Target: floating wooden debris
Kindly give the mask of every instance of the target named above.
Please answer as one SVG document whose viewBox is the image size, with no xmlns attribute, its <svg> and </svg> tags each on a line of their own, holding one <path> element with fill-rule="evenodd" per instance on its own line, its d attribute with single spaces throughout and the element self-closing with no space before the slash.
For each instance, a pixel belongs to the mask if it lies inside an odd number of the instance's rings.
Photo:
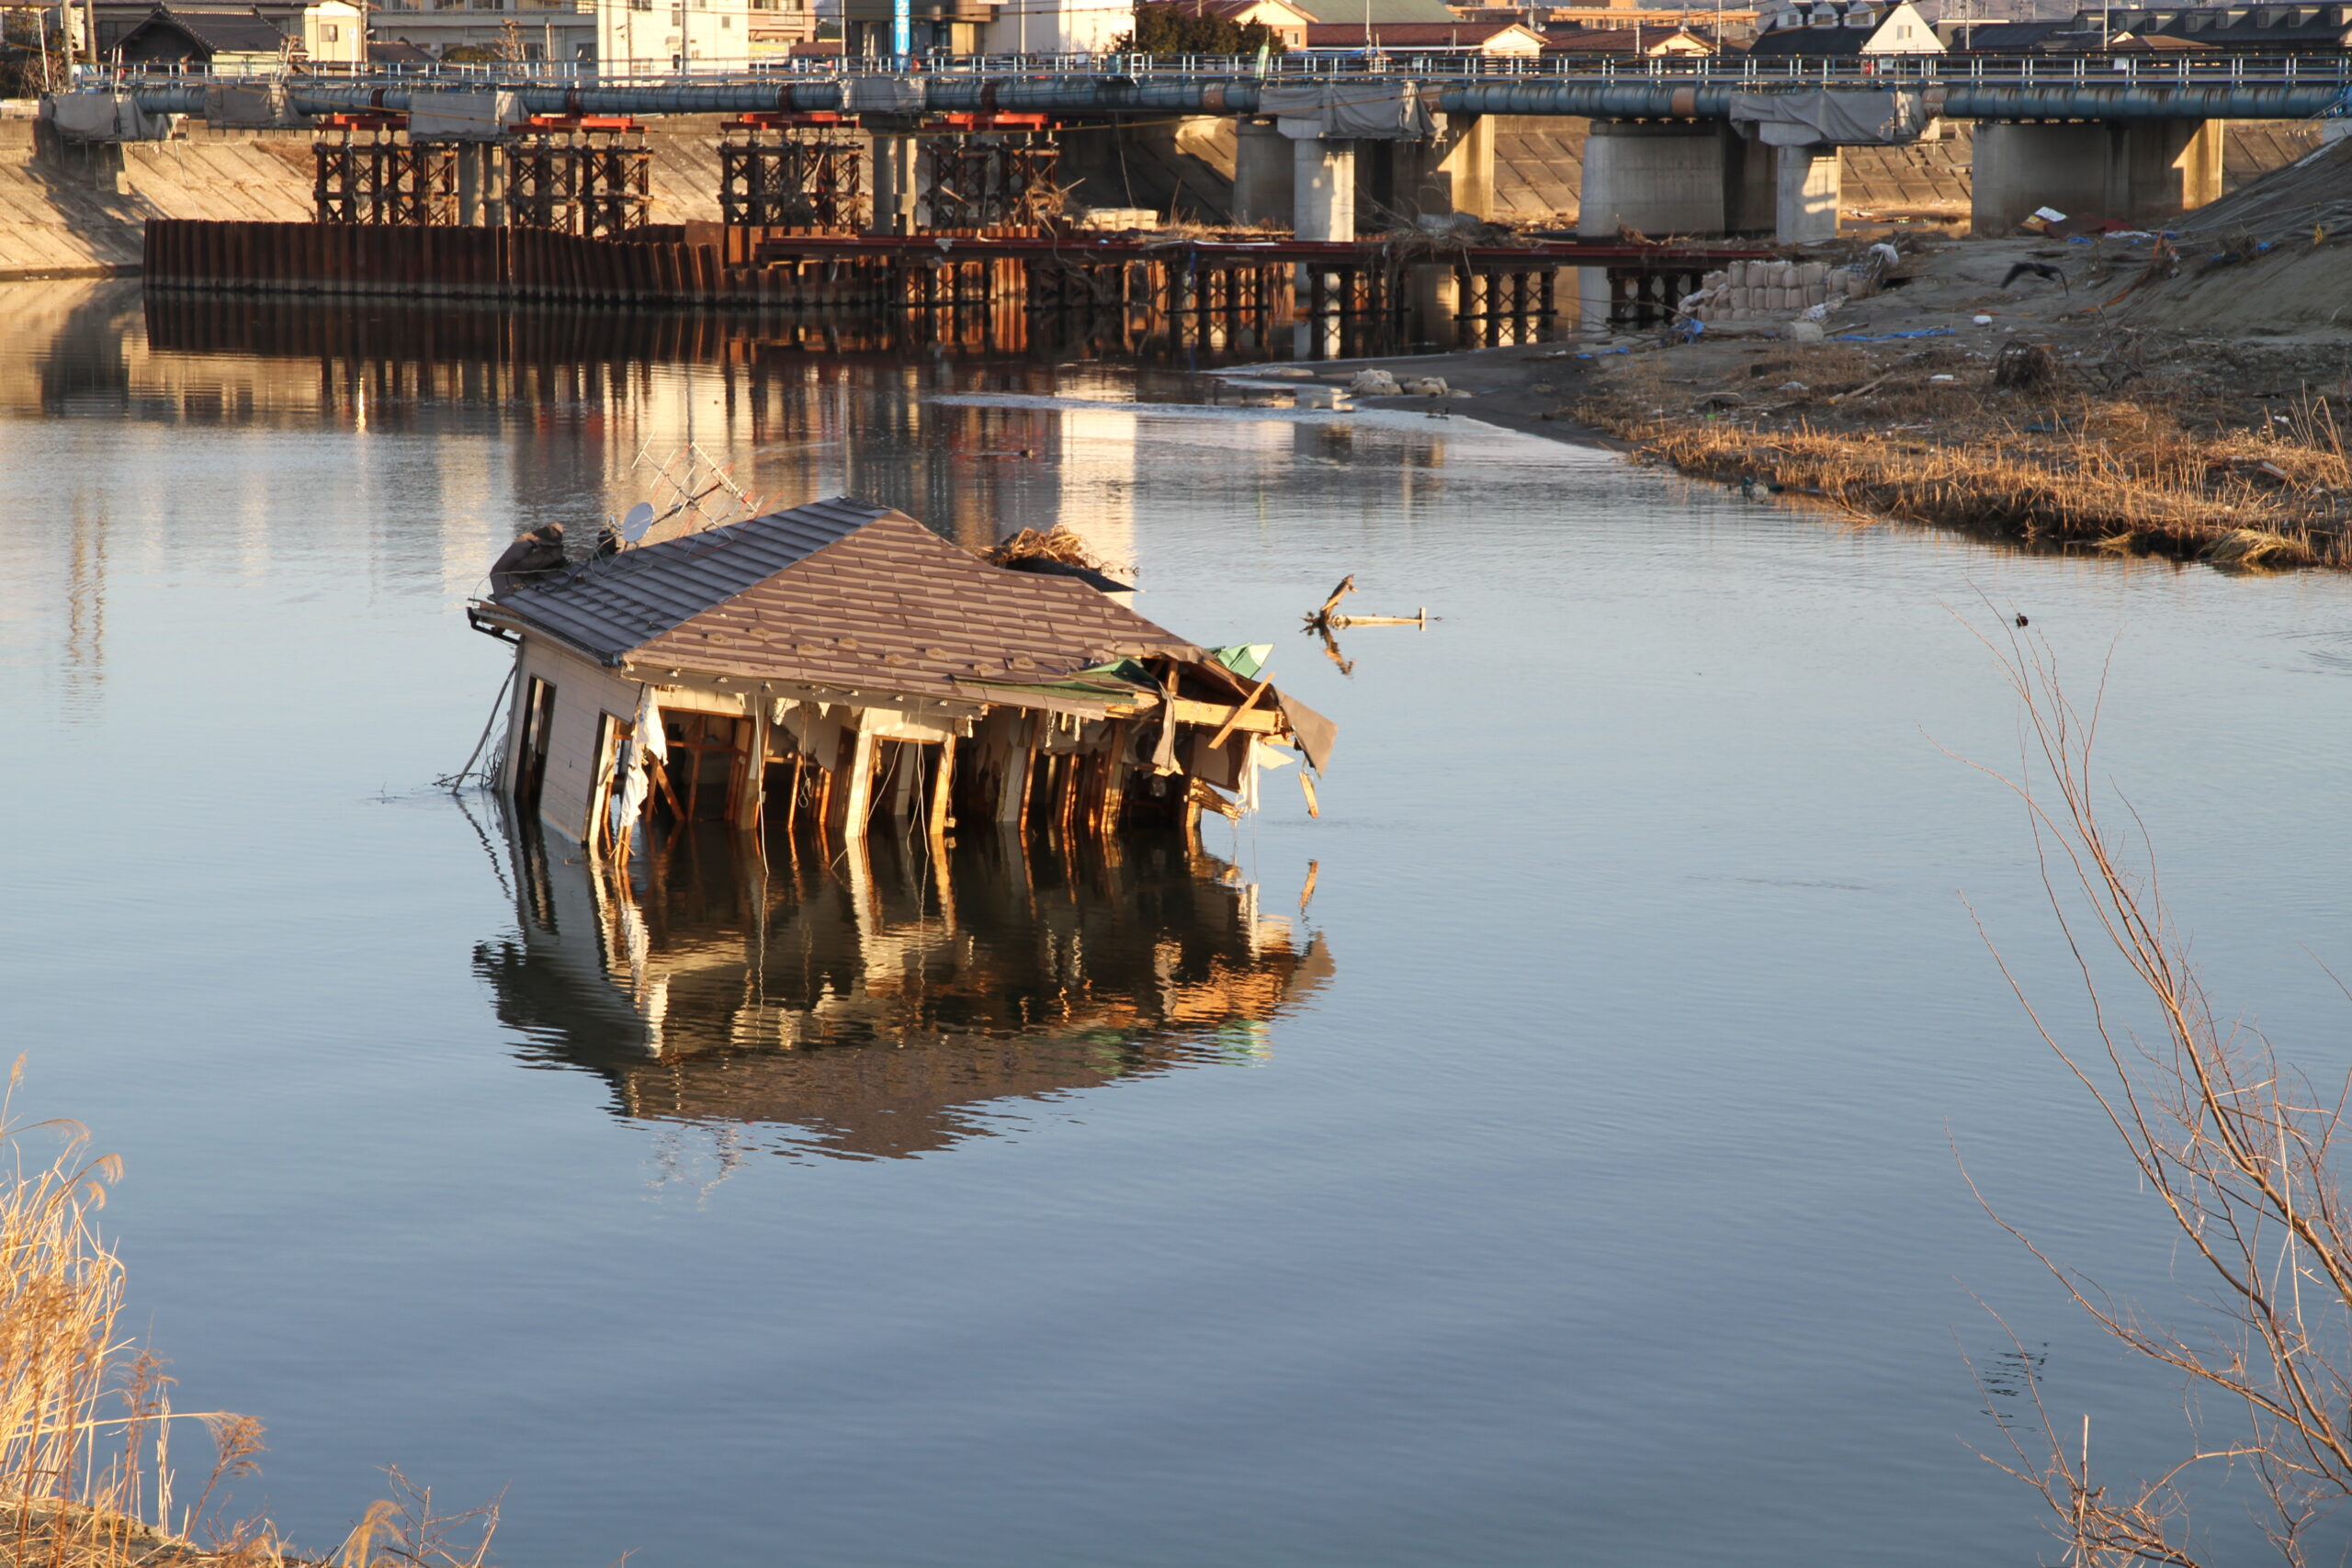
<svg viewBox="0 0 2352 1568">
<path fill-rule="evenodd" d="M 1350 574 L 1339 583 L 1320 607 L 1304 617 L 1306 628 L 1325 634 L 1328 646 L 1329 631 L 1359 626 L 1426 626 L 1429 619 L 1426 607 L 1420 607 L 1413 616 L 1377 615 L 1341 615 L 1334 613 L 1337 605 L 1355 590 L 1353 575 Z M 1335 646 L 1326 649 L 1340 662 Z"/>
<path fill-rule="evenodd" d="M 960 820 L 1085 835 L 1164 823 L 1193 830 L 1204 808 L 1232 817 L 1257 809 L 1260 773 L 1298 760 L 1321 772 L 1337 734 L 1330 721 L 1275 689 L 1261 671 L 1270 646 L 1202 649 L 1137 615 L 1117 601 L 1129 588 L 1071 556 L 1080 547 L 1051 533 L 1010 542 L 1002 565 L 982 558 L 888 507 L 841 497 L 573 564 L 503 558 L 492 595 L 469 609 L 475 627 L 516 644 L 515 694 L 498 781 L 521 812 L 600 856 L 627 857 L 638 825 L 657 812 L 674 821 L 718 820 L 745 830 L 781 825 L 854 843 L 881 817 L 940 842 Z"/>
</svg>

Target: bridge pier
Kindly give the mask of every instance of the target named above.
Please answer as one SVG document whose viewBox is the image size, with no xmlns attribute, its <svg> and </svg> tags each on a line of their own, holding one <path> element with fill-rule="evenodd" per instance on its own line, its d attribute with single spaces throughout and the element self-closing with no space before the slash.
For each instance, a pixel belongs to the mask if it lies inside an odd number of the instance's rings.
<svg viewBox="0 0 2352 1568">
<path fill-rule="evenodd" d="M 1775 184 L 1770 149 L 1742 138 L 1722 121 L 1688 120 L 1637 122 L 1596 119 L 1589 125 L 1579 198 L 1578 234 L 1588 237 L 1613 237 L 1623 225 L 1654 237 L 1762 231 L 1775 227 Z"/>
<path fill-rule="evenodd" d="M 1775 168 L 1775 241 L 1786 244 L 1803 244 L 1836 239 L 1841 195 L 1841 167 L 1839 149 L 1832 144 L 1772 147 Z"/>
<path fill-rule="evenodd" d="M 1303 139 L 1294 141 L 1294 233 L 1301 241 L 1352 241 L 1355 236 L 1355 180 L 1356 149 L 1353 141 Z"/>
<path fill-rule="evenodd" d="M 868 117 L 872 195 L 870 227 L 872 233 L 898 235 L 912 233 L 918 226 L 918 204 L 921 194 L 918 180 L 918 141 L 911 123 L 877 125 L 875 117 Z"/>
<path fill-rule="evenodd" d="M 1612 238 L 1624 227 L 1657 239 L 1671 235 L 1709 236 L 1777 229 L 1778 192 L 1772 150 L 1741 137 L 1724 121 L 1684 120 L 1638 122 L 1595 119 L 1589 126 L 1584 157 L 1577 231 L 1583 238 Z M 1609 278 L 1601 268 L 1579 268 L 1580 315 L 1587 329 L 1605 327 L 1611 310 Z"/>
<path fill-rule="evenodd" d="M 2009 236 L 2036 209 L 2046 206 L 2074 217 L 2103 217 L 2132 223 L 2161 221 L 2206 204 L 2221 196 L 2224 126 L 2219 121 L 2171 118 L 2106 121 L 1980 123 L 1974 135 L 1971 230 L 1980 237 Z"/>
<path fill-rule="evenodd" d="M 1295 176 L 1295 144 L 1272 120 L 1244 118 L 1237 122 L 1236 160 L 1231 212 L 1237 223 L 1284 225 L 1294 220 Z"/>
<path fill-rule="evenodd" d="M 1486 220 L 1494 214 L 1495 125 L 1490 117 L 1473 115 L 1440 116 L 1429 139 L 1369 141 L 1359 163 L 1360 203 L 1381 214 L 1392 214 L 1408 220 L 1464 213 Z"/>
</svg>

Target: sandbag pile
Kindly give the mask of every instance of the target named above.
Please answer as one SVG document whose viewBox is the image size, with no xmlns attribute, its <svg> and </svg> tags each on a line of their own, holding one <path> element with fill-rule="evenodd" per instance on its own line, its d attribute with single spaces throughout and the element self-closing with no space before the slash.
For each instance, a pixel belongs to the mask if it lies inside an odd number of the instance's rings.
<svg viewBox="0 0 2352 1568">
<path fill-rule="evenodd" d="M 1817 307 L 1832 308 L 1846 299 L 1865 298 L 1880 290 L 1873 270 L 1864 267 L 1834 267 L 1825 262 L 1735 261 L 1725 269 L 1705 274 L 1700 289 L 1679 301 L 1681 313 L 1702 322 L 1747 321 L 1800 314 Z"/>
</svg>

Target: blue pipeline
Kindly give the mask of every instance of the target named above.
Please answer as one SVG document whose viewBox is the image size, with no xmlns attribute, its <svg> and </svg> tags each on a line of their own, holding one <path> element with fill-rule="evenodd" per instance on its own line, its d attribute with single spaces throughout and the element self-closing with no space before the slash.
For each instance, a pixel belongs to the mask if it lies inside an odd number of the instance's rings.
<svg viewBox="0 0 2352 1568">
<path fill-rule="evenodd" d="M 2086 83 L 1997 83 L 1960 80 L 1946 85 L 1902 83 L 1941 95 L 1936 113 L 1967 119 L 2301 119 L 2335 109 L 2346 90 L 2335 83 L 2102 85 Z M 1103 76 L 1005 78 L 941 76 L 924 79 L 926 105 L 935 112 L 1029 112 L 1072 116 L 1247 114 L 1258 109 L 1259 82 Z M 1734 85 L 1666 79 L 1635 82 L 1535 80 L 1456 83 L 1440 88 L 1437 107 L 1448 113 L 1620 118 L 1726 118 L 1736 90 Z M 777 84 L 646 85 L 572 88 L 527 85 L 516 90 L 526 113 L 642 115 L 842 111 L 844 89 L 837 80 Z M 407 87 L 296 84 L 289 90 L 293 108 L 307 114 L 409 109 L 413 94 Z M 199 83 L 135 87 L 139 106 L 152 113 L 203 114 L 205 87 Z"/>
<path fill-rule="evenodd" d="M 924 80 L 926 106 L 934 112 L 1031 112 L 1072 115 L 1251 113 L 1258 105 L 1258 83 L 1102 77 L 1076 78 L 996 78 L 939 77 Z M 839 111 L 844 108 L 842 85 L 836 81 L 804 81 L 780 84 L 645 85 L 574 88 L 526 85 L 514 89 L 529 114 L 649 115 Z M 405 87 L 294 84 L 289 85 L 290 107 L 304 114 L 409 110 L 413 96 L 432 96 Z M 203 114 L 206 89 L 199 82 L 134 87 L 139 107 L 152 113 Z"/>
<path fill-rule="evenodd" d="M 2321 114 L 2335 105 L 2345 90 L 2336 83 L 2188 85 L 2104 85 L 2084 83 L 1991 83 L 1962 80 L 1946 84 L 1890 83 L 1888 87 L 1918 85 L 1941 95 L 1940 114 L 1967 119 L 2299 119 Z M 1468 83 L 1445 86 L 1440 96 L 1440 107 L 1449 113 L 1554 116 L 1619 118 L 1727 118 L 1736 87 L 1727 84 L 1674 84 L 1670 79 L 1653 82 L 1581 82 L 1543 81 Z"/>
</svg>

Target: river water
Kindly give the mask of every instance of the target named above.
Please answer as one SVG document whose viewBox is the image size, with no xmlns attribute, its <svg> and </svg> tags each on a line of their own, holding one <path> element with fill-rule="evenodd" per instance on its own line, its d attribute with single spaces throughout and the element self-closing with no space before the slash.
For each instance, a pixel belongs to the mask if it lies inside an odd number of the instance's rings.
<svg viewBox="0 0 2352 1568">
<path fill-rule="evenodd" d="M 2016 803 L 1958 757 L 2014 763 L 2018 715 L 1976 631 L 2023 610 L 2085 690 L 2110 655 L 2103 763 L 2143 817 L 2218 995 L 2313 1066 L 2340 1068 L 2346 1004 L 2321 967 L 2352 958 L 2344 886 L 2352 585 L 2015 553 L 1920 530 L 1853 526 L 1457 419 L 1198 409 L 1180 374 L 570 319 L 207 310 L 147 320 L 135 288 L 11 285 L 0 352 L 0 660 L 13 762 L 0 778 L 0 1013 L 30 1076 L 19 1110 L 81 1117 L 128 1168 L 107 1219 L 132 1269 L 131 1325 L 174 1359 L 180 1406 L 254 1413 L 272 1448 L 235 1503 L 326 1549 L 398 1465 L 454 1506 L 503 1495 L 509 1564 L 1077 1565 L 2030 1562 L 2044 1546 L 2030 1497 L 1970 1451 L 1998 1439 L 1963 1357 L 2002 1372 L 1996 1306 L 2042 1361 L 2062 1422 L 2094 1414 L 2095 1458 L 2120 1476 L 2177 1453 L 2178 1393 L 2102 1347 L 1970 1198 L 1954 1150 L 2009 1218 L 2163 1314 L 2188 1311 L 2154 1214 L 2006 991 L 1970 908 L 2063 1030 L 2083 1018 Z M 504 834 L 492 802 L 430 787 L 465 761 L 500 686 L 504 649 L 466 628 L 461 606 L 514 529 L 619 512 L 689 439 L 779 505 L 842 491 L 897 504 L 964 541 L 1064 521 L 1141 575 L 1139 610 L 1202 642 L 1274 641 L 1278 678 L 1341 727 L 1317 821 L 1283 781 L 1238 831 L 1212 820 L 1198 861 L 1154 849 L 1081 865 L 963 844 L 946 879 L 889 856 L 855 899 L 823 868 L 681 841 L 624 897 Z M 1359 629 L 1329 658 L 1297 620 L 1348 572 L 1365 611 L 1431 611 L 1429 629 Z"/>
</svg>

